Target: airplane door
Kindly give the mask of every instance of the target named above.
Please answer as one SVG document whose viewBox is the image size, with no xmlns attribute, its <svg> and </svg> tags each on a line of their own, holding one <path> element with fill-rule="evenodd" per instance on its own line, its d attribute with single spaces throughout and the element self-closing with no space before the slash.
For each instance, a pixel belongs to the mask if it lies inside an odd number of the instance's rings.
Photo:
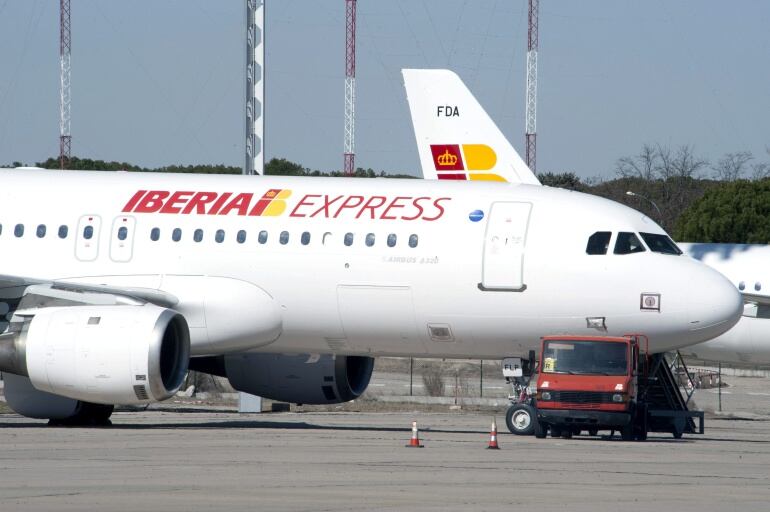
<svg viewBox="0 0 770 512">
<path fill-rule="evenodd" d="M 110 256 L 113 261 L 120 262 L 127 262 L 131 260 L 132 256 L 135 227 L 135 218 L 130 216 L 121 216 L 114 219 L 113 223 L 110 244 Z"/>
<path fill-rule="evenodd" d="M 99 240 L 101 221 L 100 217 L 93 215 L 87 215 L 80 218 L 78 225 L 76 244 L 76 258 L 82 261 L 93 261 L 98 257 Z"/>
<path fill-rule="evenodd" d="M 523 291 L 526 287 L 523 276 L 526 238 L 532 203 L 510 202 L 494 202 L 491 207 L 486 230 L 483 252 L 482 275 L 480 286 L 483 290 L 498 290 Z"/>
</svg>

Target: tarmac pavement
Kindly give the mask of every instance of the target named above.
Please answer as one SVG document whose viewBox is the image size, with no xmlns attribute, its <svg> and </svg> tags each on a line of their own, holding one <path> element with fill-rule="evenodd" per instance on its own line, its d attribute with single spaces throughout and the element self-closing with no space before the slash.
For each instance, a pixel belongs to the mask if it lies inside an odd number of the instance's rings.
<svg viewBox="0 0 770 512">
<path fill-rule="evenodd" d="M 0 414 L 0 507 L 2 511 L 96 510 L 103 511 L 142 510 L 186 511 L 201 510 L 337 510 L 396 511 L 495 510 L 516 507 L 545 511 L 674 510 L 683 511 L 768 510 L 770 502 L 770 421 L 707 419 L 705 435 L 675 440 L 669 435 L 653 435 L 644 443 L 581 437 L 570 440 L 517 437 L 504 431 L 503 418 L 497 417 L 501 450 L 486 450 L 490 416 L 478 413 L 359 413 L 327 412 L 242 415 L 232 412 L 187 409 L 179 411 L 116 412 L 110 428 L 56 428 L 11 414 Z M 406 448 L 413 418 L 419 422 L 424 449 Z"/>
</svg>

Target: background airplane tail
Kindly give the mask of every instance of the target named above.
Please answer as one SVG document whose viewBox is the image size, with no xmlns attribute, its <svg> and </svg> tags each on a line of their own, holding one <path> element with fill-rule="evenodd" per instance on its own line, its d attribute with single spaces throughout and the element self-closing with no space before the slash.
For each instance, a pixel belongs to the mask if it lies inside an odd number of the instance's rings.
<svg viewBox="0 0 770 512">
<path fill-rule="evenodd" d="M 402 71 L 423 173 L 424 179 L 503 181 L 539 185 L 540 183 L 486 112 L 458 76 L 452 71 L 440 69 L 403 69 Z"/>
</svg>

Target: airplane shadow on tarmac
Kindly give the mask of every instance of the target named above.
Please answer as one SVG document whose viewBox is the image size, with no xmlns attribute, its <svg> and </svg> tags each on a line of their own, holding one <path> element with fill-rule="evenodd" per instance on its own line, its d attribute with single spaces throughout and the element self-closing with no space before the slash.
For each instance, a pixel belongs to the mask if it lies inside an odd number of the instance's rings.
<svg viewBox="0 0 770 512">
<path fill-rule="evenodd" d="M 0 429 L 52 428 L 105 429 L 114 431 L 123 430 L 193 430 L 208 429 L 212 430 L 233 429 L 254 429 L 324 431 L 394 432 L 409 432 L 412 427 L 385 427 L 369 425 L 326 425 L 297 421 L 232 420 L 192 422 L 134 423 L 117 422 L 110 425 L 69 427 L 65 426 L 48 426 L 44 421 L 18 423 L 14 422 L 3 422 L 0 415 Z M 679 439 L 651 436 L 647 442 L 669 444 L 688 444 L 700 442 L 735 442 L 759 444 L 770 444 L 770 440 L 737 438 L 689 437 Z M 461 429 L 432 428 L 424 425 L 420 430 L 425 433 L 470 434 L 478 435 L 488 433 L 486 429 L 471 430 Z M 611 438 L 607 436 L 594 437 L 580 436 L 573 437 L 570 441 L 590 443 L 595 442 L 623 442 L 618 435 Z M 500 436 L 508 442 L 515 441 L 519 437 L 502 430 Z M 545 439 L 543 443 L 548 444 L 552 439 Z"/>
</svg>

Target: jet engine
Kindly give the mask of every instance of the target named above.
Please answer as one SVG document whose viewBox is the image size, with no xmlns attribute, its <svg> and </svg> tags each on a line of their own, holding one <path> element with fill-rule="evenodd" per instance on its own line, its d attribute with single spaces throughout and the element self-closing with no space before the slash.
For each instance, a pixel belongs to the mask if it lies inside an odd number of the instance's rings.
<svg viewBox="0 0 770 512">
<path fill-rule="evenodd" d="M 169 398 L 182 386 L 189 360 L 190 342 L 188 326 L 183 316 L 172 310 L 149 304 L 138 306 L 120 305 L 51 307 L 16 311 L 10 329 L 0 336 L 0 371 L 26 377 L 34 390 L 93 404 L 144 404 Z M 7 401 L 13 409 L 15 403 L 33 417 L 53 417 L 42 411 L 26 411 L 31 402 L 17 398 L 30 393 L 31 388 L 13 397 L 17 385 L 6 388 Z M 67 410 L 72 403 L 62 400 Z M 42 405 L 51 400 L 41 400 Z"/>
<path fill-rule="evenodd" d="M 366 389 L 370 381 L 375 361 L 369 357 L 354 356 L 265 354 L 261 353 L 241 353 L 215 358 L 194 358 L 190 364 L 190 369 L 227 377 L 231 385 L 237 390 L 275 400 L 301 404 L 332 404 L 350 401 L 360 396 Z"/>
</svg>

